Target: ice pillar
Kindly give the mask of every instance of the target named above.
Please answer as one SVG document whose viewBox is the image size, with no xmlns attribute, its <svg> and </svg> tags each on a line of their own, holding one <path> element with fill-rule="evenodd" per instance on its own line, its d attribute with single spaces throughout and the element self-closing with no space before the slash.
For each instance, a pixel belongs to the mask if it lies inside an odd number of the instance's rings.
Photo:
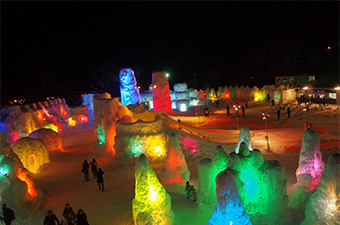
<svg viewBox="0 0 340 225">
<path fill-rule="evenodd" d="M 140 96 L 139 89 L 137 85 L 135 77 L 134 72 L 131 68 L 125 68 L 121 70 L 120 71 L 119 75 L 121 86 L 120 84 L 121 99 L 121 103 L 126 106 L 132 104 L 140 103 Z"/>
<path fill-rule="evenodd" d="M 190 179 L 190 175 L 184 155 L 179 143 L 179 141 L 176 135 L 172 134 L 169 141 L 169 145 L 167 155 L 164 163 L 164 167 L 160 173 L 160 179 L 161 183 L 167 187 L 169 191 L 174 191 L 183 192 L 185 188 L 185 183 Z"/>
<path fill-rule="evenodd" d="M 174 213 L 171 208 L 171 198 L 157 178 L 157 177 L 150 165 L 145 155 L 143 153 L 138 159 L 136 164 L 135 177 L 135 197 L 132 202 L 133 218 L 135 224 L 148 224 L 169 225 L 173 224 L 174 218 Z"/>
<path fill-rule="evenodd" d="M 217 204 L 213 212 L 212 217 L 208 220 L 207 225 L 226 225 L 235 224 L 250 225 L 252 224 L 248 215 L 245 211 L 243 206 L 239 199 L 238 191 L 232 174 L 227 170 L 218 174 L 216 181 L 216 186 Z"/>
<path fill-rule="evenodd" d="M 339 224 L 340 212 L 340 185 L 339 181 L 340 177 L 340 154 L 332 154 L 329 158 L 324 171 L 321 178 L 321 181 L 317 189 L 311 196 L 307 203 L 305 211 L 305 218 L 300 225 L 308 225 L 331 224 Z"/>
<path fill-rule="evenodd" d="M 320 137 L 318 133 L 313 129 L 309 128 L 303 133 L 303 137 L 302 146 L 300 152 L 299 165 L 296 174 L 298 182 L 298 185 L 304 186 L 308 188 L 312 191 L 315 190 L 320 182 L 320 179 L 324 169 L 325 164 L 322 160 L 322 155 L 320 149 Z"/>
<path fill-rule="evenodd" d="M 235 151 L 238 155 L 240 147 L 240 146 L 243 141 L 246 145 L 247 145 L 249 150 L 252 151 L 251 140 L 250 133 L 249 129 L 245 126 L 242 126 L 240 130 L 240 133 L 238 143 L 236 147 Z"/>
<path fill-rule="evenodd" d="M 172 112 L 172 104 L 170 96 L 169 86 L 168 77 L 167 79 L 166 74 L 163 70 L 163 72 L 155 72 L 152 74 L 153 78 L 152 88 L 153 92 L 153 101 L 154 111 L 163 111 L 167 113 Z"/>
</svg>

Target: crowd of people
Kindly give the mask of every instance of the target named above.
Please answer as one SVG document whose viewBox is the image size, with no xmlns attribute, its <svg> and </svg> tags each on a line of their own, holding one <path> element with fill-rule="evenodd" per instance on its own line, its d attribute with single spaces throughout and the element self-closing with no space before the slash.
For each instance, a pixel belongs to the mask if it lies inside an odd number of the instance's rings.
<svg viewBox="0 0 340 225">
<path fill-rule="evenodd" d="M 87 216 L 85 212 L 81 209 L 79 209 L 77 213 L 75 213 L 69 203 L 65 203 L 65 208 L 63 212 L 63 221 L 62 219 L 61 223 L 55 214 L 53 214 L 52 210 L 49 210 L 47 215 L 44 220 L 44 225 L 89 225 L 88 221 L 87 220 Z"/>
</svg>

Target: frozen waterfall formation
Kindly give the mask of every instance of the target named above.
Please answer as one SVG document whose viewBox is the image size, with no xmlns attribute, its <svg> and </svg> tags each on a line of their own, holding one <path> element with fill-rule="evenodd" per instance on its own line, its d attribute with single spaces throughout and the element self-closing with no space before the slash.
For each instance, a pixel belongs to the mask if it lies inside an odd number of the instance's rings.
<svg viewBox="0 0 340 225">
<path fill-rule="evenodd" d="M 164 72 L 155 72 L 152 74 L 153 80 L 152 84 L 153 96 L 153 104 L 155 112 L 159 111 L 163 111 L 166 113 L 172 112 L 172 104 L 170 96 L 169 84 L 168 79 L 166 75 L 166 72 L 162 71 Z"/>
<path fill-rule="evenodd" d="M 174 223 L 174 213 L 171 208 L 172 207 L 170 195 L 166 191 L 165 189 L 159 181 L 156 175 L 150 165 L 145 155 L 141 154 L 136 163 L 135 176 L 135 197 L 132 202 L 133 219 L 135 224 L 140 225 L 152 224 L 163 225 L 170 225 Z"/>
<path fill-rule="evenodd" d="M 325 165 L 322 159 L 322 154 L 320 150 L 320 137 L 318 133 L 313 129 L 309 128 L 303 133 L 303 137 L 302 146 L 300 151 L 299 164 L 296 174 L 298 182 L 296 186 L 304 186 L 308 188 L 312 191 L 316 190 L 317 187 L 320 182 L 321 176 L 323 172 Z"/>
<path fill-rule="evenodd" d="M 173 191 L 181 192 L 185 189 L 186 181 L 189 181 L 190 175 L 185 158 L 178 139 L 176 135 L 172 134 L 170 138 L 169 143 L 167 154 L 164 164 L 164 168 L 160 171 L 160 181 L 168 190 Z"/>
<path fill-rule="evenodd" d="M 121 103 L 124 105 L 129 106 L 127 105 L 133 104 L 140 103 L 140 95 L 138 86 L 135 78 L 134 71 L 130 68 L 125 68 L 121 70 L 120 71 L 119 75 L 120 81 Z"/>
</svg>

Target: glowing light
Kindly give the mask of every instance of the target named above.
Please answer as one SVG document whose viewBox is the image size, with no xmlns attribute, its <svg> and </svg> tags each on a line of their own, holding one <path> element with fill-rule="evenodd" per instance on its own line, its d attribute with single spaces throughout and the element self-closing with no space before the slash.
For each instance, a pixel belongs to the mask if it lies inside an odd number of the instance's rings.
<svg viewBox="0 0 340 225">
<path fill-rule="evenodd" d="M 16 103 L 18 101 L 16 100 L 12 101 Z"/>
<path fill-rule="evenodd" d="M 340 89 L 339 85 L 338 87 L 333 88 L 336 90 L 340 90 Z"/>
<path fill-rule="evenodd" d="M 50 129 L 58 133 L 59 131 L 58 126 L 54 124 L 47 124 L 42 127 L 44 128 Z"/>
<path fill-rule="evenodd" d="M 154 85 L 153 88 L 156 88 L 158 86 Z"/>
<path fill-rule="evenodd" d="M 186 104 L 182 103 L 180 106 L 180 111 L 184 112 L 188 110 L 187 109 Z"/>
<path fill-rule="evenodd" d="M 0 176 L 6 176 L 8 172 L 8 170 L 4 168 L 0 168 Z"/>
<path fill-rule="evenodd" d="M 149 186 L 149 198 L 151 202 L 153 202 L 157 199 L 158 195 L 157 192 L 156 192 L 154 187 L 153 186 Z"/>
<path fill-rule="evenodd" d="M 257 101 L 260 99 L 257 97 L 256 96 L 254 100 Z"/>
<path fill-rule="evenodd" d="M 326 48 L 329 50 L 331 50 L 331 47 L 329 46 Z"/>
<path fill-rule="evenodd" d="M 67 119 L 68 125 L 69 127 L 73 127 L 76 126 L 76 120 L 74 120 L 74 119 L 70 117 L 70 118 Z"/>
<path fill-rule="evenodd" d="M 170 74 L 166 73 L 166 77 L 169 77 L 169 75 Z"/>
<path fill-rule="evenodd" d="M 84 115 L 80 115 L 78 118 L 78 123 L 88 123 L 88 117 Z"/>
<path fill-rule="evenodd" d="M 196 149 L 192 149 L 191 151 L 194 155 L 197 151 Z"/>
<path fill-rule="evenodd" d="M 153 101 L 149 101 L 149 108 L 152 109 L 154 108 L 153 103 Z"/>
<path fill-rule="evenodd" d="M 302 88 L 305 90 L 308 90 L 308 87 L 306 86 Z"/>
<path fill-rule="evenodd" d="M 34 188 L 34 187 L 33 183 L 31 179 L 27 177 L 27 173 L 20 168 L 18 168 L 18 172 L 17 176 L 19 179 L 27 184 L 28 189 L 27 191 L 31 201 L 33 199 L 36 197 L 37 197 L 38 193 L 37 192 Z"/>
</svg>

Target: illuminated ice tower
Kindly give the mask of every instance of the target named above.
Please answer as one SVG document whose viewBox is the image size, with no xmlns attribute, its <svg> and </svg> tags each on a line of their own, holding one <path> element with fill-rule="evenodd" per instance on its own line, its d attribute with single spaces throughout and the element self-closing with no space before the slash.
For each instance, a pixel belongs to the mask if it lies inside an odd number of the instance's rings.
<svg viewBox="0 0 340 225">
<path fill-rule="evenodd" d="M 170 96 L 169 85 L 168 79 L 166 75 L 166 72 L 162 71 L 164 72 L 155 72 L 152 74 L 153 80 L 152 86 L 153 94 L 153 100 L 154 110 L 155 112 L 159 111 L 163 111 L 167 113 L 172 112 L 172 104 Z"/>
<path fill-rule="evenodd" d="M 121 86 L 120 84 L 121 99 L 121 103 L 124 105 L 136 104 L 137 102 L 140 103 L 140 96 L 139 89 L 137 85 L 135 77 L 134 72 L 131 68 L 125 68 L 121 70 L 120 71 L 119 75 Z"/>
</svg>

